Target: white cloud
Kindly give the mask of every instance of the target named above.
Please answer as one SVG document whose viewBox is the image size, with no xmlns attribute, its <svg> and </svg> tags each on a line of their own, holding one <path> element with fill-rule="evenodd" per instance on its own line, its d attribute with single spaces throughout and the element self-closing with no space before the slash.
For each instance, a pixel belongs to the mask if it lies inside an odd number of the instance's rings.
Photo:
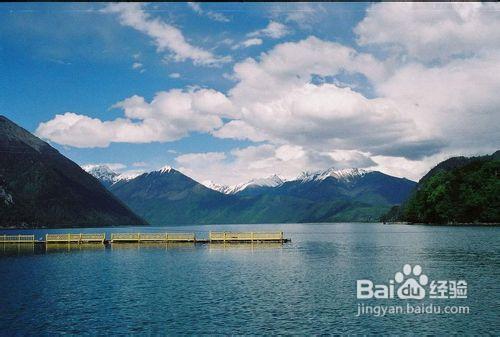
<svg viewBox="0 0 500 337">
<path fill-rule="evenodd" d="M 143 5 L 139 3 L 115 3 L 107 6 L 105 12 L 118 14 L 120 21 L 122 25 L 131 27 L 147 35 L 153 39 L 159 52 L 171 52 L 172 56 L 175 61 L 183 61 L 187 59 L 191 59 L 195 65 L 201 65 L 212 66 L 231 61 L 230 57 L 220 57 L 215 55 L 211 52 L 198 47 L 194 46 L 187 42 L 182 32 L 177 28 L 160 20 L 159 18 L 153 18 L 143 10 Z"/>
<path fill-rule="evenodd" d="M 318 27 L 318 22 L 325 20 L 332 20 L 332 15 L 326 9 L 322 3 L 314 2 L 295 2 L 281 3 L 277 2 L 275 3 L 269 3 L 269 14 L 273 19 L 295 24 L 302 29 L 311 30 Z"/>
<path fill-rule="evenodd" d="M 238 44 L 234 45 L 231 49 L 236 50 L 234 49 L 243 48 L 247 48 L 253 46 L 260 45 L 263 43 L 262 39 L 258 38 L 250 38 Z"/>
<path fill-rule="evenodd" d="M 144 73 L 145 71 L 143 64 L 139 62 L 134 62 L 132 65 L 132 69 L 137 70 L 141 73 Z"/>
<path fill-rule="evenodd" d="M 191 164 L 196 165 L 205 165 L 209 163 L 219 162 L 227 158 L 223 152 L 207 152 L 205 153 L 196 153 L 184 154 L 179 156 L 175 158 L 176 162 L 182 165 L 187 165 Z"/>
<path fill-rule="evenodd" d="M 210 10 L 208 11 L 203 10 L 200 4 L 195 2 L 188 2 L 188 6 L 196 13 L 201 16 L 206 16 L 212 20 L 220 22 L 230 22 L 230 19 L 221 13 L 215 12 Z"/>
<path fill-rule="evenodd" d="M 390 48 L 391 55 L 398 54 L 400 60 L 391 65 L 390 75 L 383 80 L 374 82 L 375 91 L 378 95 L 389 98 L 410 118 L 421 128 L 435 134 L 441 134 L 447 141 L 446 153 L 468 153 L 475 154 L 489 152 L 499 148 L 500 138 L 497 127 L 499 116 L 498 107 L 500 103 L 500 79 L 497 75 L 500 71 L 500 5 L 491 3 L 383 3 L 370 6 L 366 16 L 355 29 L 359 43 L 375 48 Z"/>
<path fill-rule="evenodd" d="M 356 28 L 359 43 L 367 46 L 360 52 L 354 48 L 312 37 L 300 41 L 282 43 L 256 58 L 249 58 L 234 65 L 233 72 L 224 76 L 237 82 L 226 94 L 206 89 L 174 90 L 158 93 L 150 103 L 138 96 L 133 96 L 115 105 L 125 110 L 123 118 L 105 121 L 71 113 L 56 116 L 53 120 L 39 125 L 38 134 L 62 144 L 76 146 L 106 146 L 111 142 L 135 142 L 168 141 L 181 138 L 193 131 L 208 133 L 220 138 L 244 139 L 265 143 L 225 153 L 194 153 L 178 156 L 176 161 L 187 174 L 201 181 L 208 180 L 231 184 L 276 173 L 292 178 L 299 170 L 349 166 L 369 167 L 400 176 L 416 179 L 433 165 L 451 155 L 458 154 L 470 155 L 491 152 L 500 144 L 498 129 L 500 98 L 500 50 L 498 5 L 493 4 L 406 4 L 383 3 L 371 6 L 366 17 Z M 354 79 L 359 78 L 371 90 L 365 91 Z M 259 31 L 252 39 L 275 33 Z M 477 29 L 477 42 L 470 36 Z M 382 60 L 373 55 L 385 55 L 389 55 Z"/>
<path fill-rule="evenodd" d="M 276 174 L 287 179 L 295 178 L 304 170 L 312 170 L 323 169 L 335 166 L 339 168 L 350 167 L 367 167 L 375 164 L 367 157 L 358 151 L 347 151 L 321 152 L 307 150 L 299 146 L 284 145 L 278 146 L 268 144 L 258 145 L 230 151 L 229 156 L 221 152 L 199 153 L 193 153 L 182 155 L 176 158 L 179 170 L 198 181 L 214 181 L 221 184 L 232 185 L 247 181 L 251 179 L 260 178 Z"/>
<path fill-rule="evenodd" d="M 228 122 L 222 127 L 216 130 L 212 131 L 213 135 L 219 138 L 229 138 L 241 140 L 245 140 L 247 139 L 255 142 L 259 142 L 264 141 L 270 139 L 270 136 L 266 134 L 262 131 L 255 128 L 245 122 L 241 120 L 233 120 Z"/>
<path fill-rule="evenodd" d="M 168 75 L 170 76 L 168 77 L 173 78 L 179 78 L 182 76 L 178 73 L 172 73 Z"/>
<path fill-rule="evenodd" d="M 369 99 L 349 88 L 340 88 L 333 84 L 316 85 L 308 83 L 293 89 L 270 100 L 254 102 L 245 106 L 242 115 L 242 123 L 237 131 L 233 122 L 216 131 L 213 135 L 227 137 L 232 134 L 237 138 L 242 138 L 248 131 L 248 138 L 254 140 L 266 140 L 276 143 L 287 143 L 305 146 L 312 149 L 334 149 L 351 150 L 355 149 L 376 154 L 398 154 L 413 157 L 419 157 L 429 152 L 435 152 L 440 143 L 430 142 L 433 138 L 418 130 L 412 120 L 404 116 L 391 101 L 383 98 Z"/>
<path fill-rule="evenodd" d="M 417 125 L 434 133 L 440 133 L 446 137 L 450 148 L 472 149 L 489 148 L 497 148 L 500 143 L 500 136 L 498 129 L 500 98 L 500 79 L 497 75 L 500 71 L 500 54 L 491 54 L 491 56 L 483 58 L 457 59 L 443 66 L 427 67 L 420 64 L 409 64 L 398 69 L 392 77 L 377 86 L 377 90 L 380 94 L 390 98 L 414 120 Z"/>
<path fill-rule="evenodd" d="M 98 119 L 76 114 L 71 112 L 67 112 L 62 115 L 58 114 L 50 121 L 40 124 L 35 133 L 40 137 L 57 143 L 63 145 L 67 145 L 77 147 L 107 147 L 110 142 L 107 129 L 111 128 L 115 128 L 122 124 L 122 120 L 118 120 L 112 123 L 108 122 L 104 123 Z"/>
<path fill-rule="evenodd" d="M 157 93 L 150 103 L 146 102 L 143 97 L 135 95 L 115 104 L 113 107 L 123 109 L 124 117 L 109 121 L 103 121 L 99 119 L 68 112 L 61 115 L 57 115 L 51 120 L 40 124 L 35 133 L 41 137 L 63 145 L 68 145 L 76 147 L 106 147 L 112 142 L 146 143 L 157 141 L 163 142 L 179 139 L 194 131 L 209 133 L 223 125 L 222 117 L 234 117 L 233 106 L 224 94 L 210 89 L 202 89 L 190 91 L 173 90 Z"/>
<path fill-rule="evenodd" d="M 424 174 L 428 172 L 430 168 L 436 165 L 442 160 L 446 159 L 446 156 L 439 155 L 435 155 L 424 159 L 416 160 L 410 160 L 402 157 L 382 156 L 372 156 L 371 158 L 376 164 L 368 168 L 371 169 L 381 171 L 399 177 L 403 177 L 411 180 L 418 181 Z"/>
<path fill-rule="evenodd" d="M 203 11 L 199 3 L 193 2 L 187 2 L 188 6 L 195 12 L 200 15 L 203 14 Z"/>
<path fill-rule="evenodd" d="M 263 41 L 261 40 L 263 39 L 256 38 L 252 38 L 250 39 L 246 39 L 248 40 L 243 41 L 243 45 L 246 47 L 254 46 L 257 45 L 261 45 Z"/>
<path fill-rule="evenodd" d="M 275 21 L 270 21 L 268 25 L 264 28 L 247 34 L 248 37 L 266 37 L 274 39 L 278 39 L 283 37 L 289 34 L 290 32 L 286 25 L 283 24 Z"/>
<path fill-rule="evenodd" d="M 500 22 L 499 17 L 500 5 L 493 3 L 391 3 L 373 4 L 368 10 L 366 17 L 359 23 L 355 30 L 358 35 L 358 43 L 362 45 L 385 45 L 389 47 L 396 48 L 409 56 L 423 61 L 446 60 L 454 56 L 462 56 L 490 50 L 497 50 L 500 46 Z"/>
<path fill-rule="evenodd" d="M 386 77 L 386 70 L 384 64 L 368 54 L 360 53 L 353 49 L 334 42 L 324 41 L 313 36 L 297 42 L 288 42 L 277 45 L 270 51 L 261 55 L 259 62 L 251 57 L 234 65 L 234 76 L 239 82 L 230 90 L 229 94 L 243 106 L 255 101 L 265 101 L 279 97 L 294 88 L 311 82 L 313 75 L 328 76 L 333 76 L 343 72 L 350 74 L 362 74 L 373 81 Z"/>
<path fill-rule="evenodd" d="M 280 44 L 267 53 L 261 55 L 258 61 L 251 58 L 234 65 L 234 75 L 238 82 L 229 92 L 230 99 L 241 111 L 240 118 L 225 124 L 223 127 L 213 132 L 215 136 L 223 138 L 249 139 L 255 141 L 267 141 L 277 144 L 291 144 L 306 147 L 317 151 L 321 149 L 357 150 L 378 154 L 396 154 L 406 152 L 408 157 L 418 157 L 434 153 L 442 144 L 435 138 L 418 129 L 412 119 L 405 116 L 391 100 L 383 98 L 369 99 L 348 87 L 342 88 L 332 83 L 312 84 L 313 75 L 325 77 L 334 76 L 343 73 L 362 74 L 372 81 L 386 79 L 386 67 L 370 55 L 359 53 L 352 49 L 339 44 L 320 40 L 313 36 L 298 42 Z"/>
</svg>

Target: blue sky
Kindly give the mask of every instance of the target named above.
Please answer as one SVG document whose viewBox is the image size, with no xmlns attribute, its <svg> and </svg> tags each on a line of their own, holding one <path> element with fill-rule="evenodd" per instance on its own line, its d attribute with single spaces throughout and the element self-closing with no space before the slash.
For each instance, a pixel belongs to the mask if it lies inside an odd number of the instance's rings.
<svg viewBox="0 0 500 337">
<path fill-rule="evenodd" d="M 0 113 L 48 141 L 62 153 L 80 164 L 110 163 L 119 172 L 136 173 L 170 165 L 199 180 L 230 184 L 277 173 L 289 179 L 303 171 L 337 167 L 361 167 L 416 179 L 440 160 L 455 154 L 482 154 L 498 149 L 498 92 L 500 81 L 492 75 L 499 69 L 500 18 L 497 4 L 367 4 L 363 3 L 279 4 L 252 3 L 82 4 L 5 4 L 0 4 Z"/>
</svg>

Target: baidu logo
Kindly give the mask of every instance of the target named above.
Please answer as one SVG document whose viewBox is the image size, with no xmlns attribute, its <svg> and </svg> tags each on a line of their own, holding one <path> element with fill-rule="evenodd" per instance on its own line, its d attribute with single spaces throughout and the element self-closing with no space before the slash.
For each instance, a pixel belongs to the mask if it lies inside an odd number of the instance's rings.
<svg viewBox="0 0 500 337">
<path fill-rule="evenodd" d="M 428 277 L 424 274 L 422 274 L 422 269 L 420 265 L 416 265 L 412 268 L 410 264 L 406 264 L 403 268 L 403 272 L 397 272 L 394 279 L 398 284 L 402 284 L 398 287 L 397 294 L 400 299 L 421 299 L 425 298 L 426 291 L 423 286 L 427 285 L 428 281 Z"/>
<path fill-rule="evenodd" d="M 401 270 L 395 273 L 394 278 L 390 279 L 388 284 L 375 284 L 370 280 L 367 279 L 357 280 L 357 299 L 390 299 L 397 298 L 405 300 L 413 299 L 417 300 L 421 300 L 425 298 L 428 293 L 428 298 L 467 298 L 467 282 L 464 280 L 440 280 L 429 282 L 428 276 L 424 274 L 420 265 L 415 265 L 405 264 Z"/>
</svg>

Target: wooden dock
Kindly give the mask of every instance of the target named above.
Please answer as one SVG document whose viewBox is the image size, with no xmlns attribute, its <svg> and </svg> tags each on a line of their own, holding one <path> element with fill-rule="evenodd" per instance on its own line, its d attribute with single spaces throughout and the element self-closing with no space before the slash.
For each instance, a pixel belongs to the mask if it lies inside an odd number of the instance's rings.
<svg viewBox="0 0 500 337">
<path fill-rule="evenodd" d="M 285 242 L 284 233 L 282 232 L 212 232 L 212 230 L 209 234 L 209 239 L 210 243 L 236 243 L 241 242 L 249 243 L 257 242 L 255 243 L 264 242 Z"/>
<path fill-rule="evenodd" d="M 77 244 L 86 243 L 100 243 L 104 244 L 106 240 L 106 236 L 105 233 L 95 234 L 82 234 L 84 233 L 74 234 L 69 233 L 67 234 L 46 234 L 45 239 L 45 243 L 49 244 L 56 243 L 79 243 Z"/>
<path fill-rule="evenodd" d="M 34 235 L 4 235 L 0 234 L 0 243 L 9 244 L 18 244 L 22 243 L 51 245 L 62 244 L 100 244 L 104 245 L 113 244 L 136 243 L 182 243 L 205 244 L 248 243 L 283 243 L 291 241 L 285 238 L 283 232 L 219 232 L 211 231 L 208 238 L 196 238 L 195 233 L 111 233 L 109 241 L 106 237 L 106 233 L 75 233 L 53 234 L 46 234 L 44 239 L 36 240 Z"/>
<path fill-rule="evenodd" d="M 112 233 L 110 243 L 130 242 L 192 242 L 196 242 L 195 233 Z"/>
<path fill-rule="evenodd" d="M 0 243 L 35 243 L 35 236 L 33 235 L 0 235 Z"/>
</svg>

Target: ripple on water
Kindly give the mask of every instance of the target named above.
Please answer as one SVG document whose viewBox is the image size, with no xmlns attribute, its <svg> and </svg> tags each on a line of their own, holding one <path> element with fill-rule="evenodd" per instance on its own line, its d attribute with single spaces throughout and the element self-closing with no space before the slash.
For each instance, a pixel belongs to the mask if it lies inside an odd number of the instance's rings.
<svg viewBox="0 0 500 337">
<path fill-rule="evenodd" d="M 0 249 L 1 286 L 0 307 L 0 328 L 7 334 L 100 334 L 105 331 L 115 334 L 300 334 L 459 334 L 488 334 L 500 330 L 499 308 L 500 274 L 500 228 L 472 227 L 386 226 L 378 224 L 345 224 L 254 225 L 262 230 L 284 229 L 292 243 L 276 247 L 211 247 L 207 246 L 185 247 L 137 246 L 112 249 L 59 249 L 48 251 L 22 247 Z M 462 303 L 470 306 L 471 313 L 467 315 L 397 315 L 384 317 L 356 316 L 355 280 L 363 277 L 386 283 L 405 263 L 420 264 L 428 275 L 435 278 L 453 279 L 464 278 L 469 281 L 469 298 Z M 214 227 L 194 226 L 180 229 L 205 234 Z M 216 226 L 213 230 L 247 230 L 248 226 Z M 150 230 L 167 231 L 164 227 Z M 37 236 L 44 235 L 44 231 L 37 231 Z"/>
</svg>

